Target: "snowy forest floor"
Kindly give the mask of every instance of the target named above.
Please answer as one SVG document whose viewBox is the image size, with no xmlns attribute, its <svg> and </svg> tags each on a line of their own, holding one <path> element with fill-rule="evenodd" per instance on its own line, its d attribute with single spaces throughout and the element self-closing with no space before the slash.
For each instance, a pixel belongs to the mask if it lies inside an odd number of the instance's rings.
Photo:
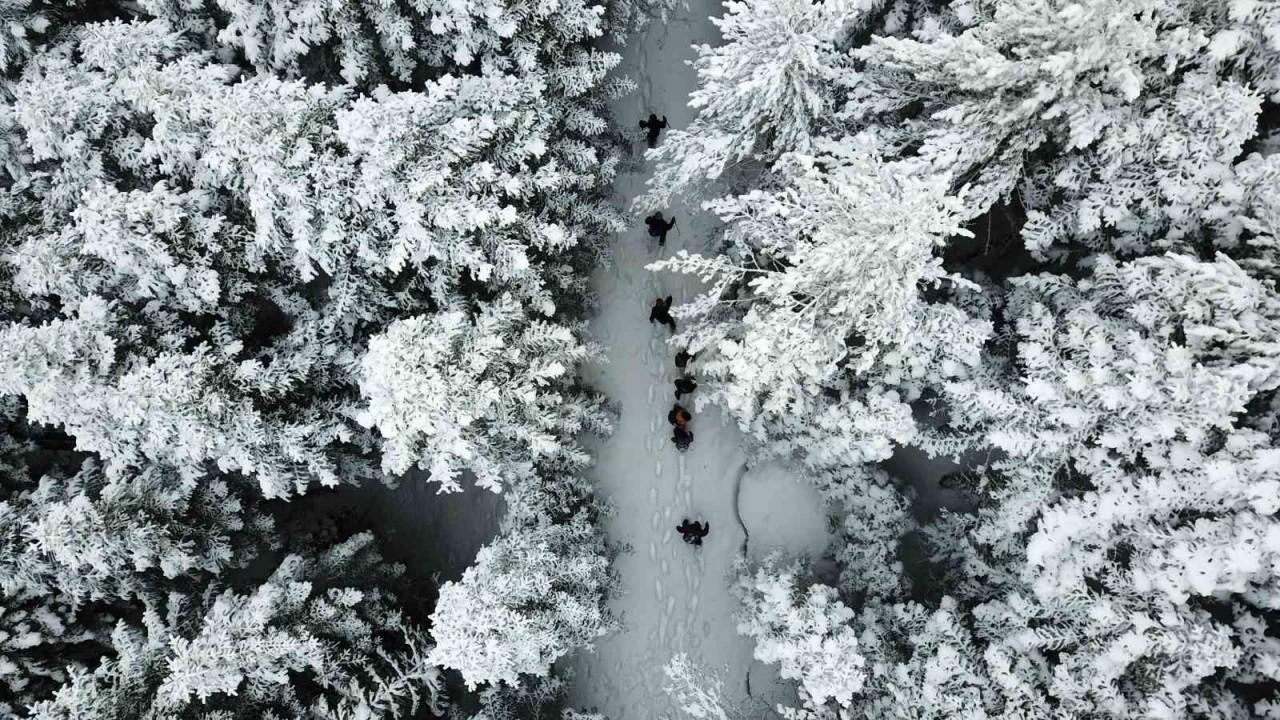
<svg viewBox="0 0 1280 720">
<path fill-rule="evenodd" d="M 602 712 L 612 720 L 649 720 L 680 717 L 664 690 L 663 665 L 681 651 L 699 666 L 722 677 L 726 698 L 755 717 L 770 717 L 772 704 L 795 699 L 792 684 L 779 681 L 775 670 L 751 661 L 751 642 L 737 634 L 733 617 L 738 605 L 728 588 L 733 562 L 746 546 L 756 558 L 779 544 L 793 554 L 818 555 L 826 545 L 826 519 L 820 496 L 812 487 L 772 465 L 747 471 L 741 434 L 712 407 L 696 413 L 691 425 L 696 440 L 685 454 L 675 450 L 666 416 L 674 401 L 674 348 L 668 345 L 669 330 L 646 321 L 653 299 L 673 294 L 678 302 L 691 298 L 698 288 L 696 278 L 652 274 L 643 267 L 658 257 L 658 249 L 637 216 L 633 230 L 616 237 L 611 266 L 597 270 L 592 282 L 600 303 L 591 331 L 607 347 L 608 363 L 590 370 L 587 380 L 620 406 L 617 431 L 609 438 L 590 442 L 597 461 L 590 473 L 599 493 L 618 509 L 605 525 L 613 541 L 631 546 L 616 562 L 623 589 L 611 606 L 624 622 L 623 630 L 600 641 L 594 651 L 579 653 L 567 662 L 575 672 L 570 705 Z M 671 127 L 687 127 L 695 112 L 686 104 L 697 77 L 685 61 L 694 57 L 693 43 L 718 43 L 718 31 L 709 19 L 722 13 L 716 0 L 695 0 L 692 8 L 675 12 L 666 23 L 658 21 L 618 51 L 624 56 L 618 72 L 637 81 L 637 91 L 617 101 L 613 109 L 619 124 L 632 127 L 651 112 L 666 116 Z M 710 250 L 717 221 L 693 203 L 665 209 L 678 220 L 663 252 Z M 617 201 L 627 208 L 642 191 L 652 168 L 639 162 L 635 171 L 618 177 Z M 684 544 L 674 527 L 685 517 L 710 521 L 711 532 L 700 549 Z M 643 153 L 643 142 L 636 127 L 635 153 Z"/>
</svg>

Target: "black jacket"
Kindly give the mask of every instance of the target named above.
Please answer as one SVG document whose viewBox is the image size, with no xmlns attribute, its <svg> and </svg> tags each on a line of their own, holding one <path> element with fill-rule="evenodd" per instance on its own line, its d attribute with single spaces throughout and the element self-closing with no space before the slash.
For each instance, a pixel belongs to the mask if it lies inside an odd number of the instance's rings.
<svg viewBox="0 0 1280 720">
<path fill-rule="evenodd" d="M 649 322 L 659 322 L 668 324 L 673 322 L 669 312 L 673 300 L 672 295 L 654 302 L 649 317 Z"/>
<path fill-rule="evenodd" d="M 648 235 L 655 237 L 660 237 L 675 227 L 676 221 L 673 216 L 669 221 L 664 220 L 659 212 L 645 218 L 645 222 L 648 227 Z"/>
<path fill-rule="evenodd" d="M 640 127 L 648 130 L 651 135 L 655 135 L 661 130 L 667 128 L 667 121 L 664 114 L 660 121 L 657 115 L 651 113 L 648 119 L 639 122 Z"/>
<path fill-rule="evenodd" d="M 705 537 L 709 532 L 709 522 L 704 523 L 694 522 L 685 519 L 676 529 L 683 535 L 690 535 L 696 537 Z"/>
</svg>

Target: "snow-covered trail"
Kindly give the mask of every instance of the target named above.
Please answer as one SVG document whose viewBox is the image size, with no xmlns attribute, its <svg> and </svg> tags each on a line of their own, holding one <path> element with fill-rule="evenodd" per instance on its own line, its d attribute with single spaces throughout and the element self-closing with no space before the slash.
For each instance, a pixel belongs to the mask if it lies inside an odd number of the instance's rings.
<svg viewBox="0 0 1280 720">
<path fill-rule="evenodd" d="M 696 293 L 697 279 L 650 273 L 643 267 L 659 255 L 638 217 L 633 228 L 616 239 L 613 267 L 598 269 L 592 279 L 601 304 L 591 330 L 608 349 L 608 363 L 588 371 L 588 380 L 621 406 L 620 420 L 614 436 L 590 443 L 598 461 L 590 472 L 600 494 L 614 503 L 618 513 L 605 523 L 612 540 L 632 546 L 615 564 L 622 578 L 622 595 L 611 602 L 625 629 L 599 642 L 594 652 L 577 654 L 567 662 L 575 672 L 570 704 L 580 708 L 596 708 L 613 720 L 651 720 L 680 717 L 664 691 L 663 666 L 679 651 L 724 680 L 726 697 L 754 717 L 769 717 L 772 704 L 795 698 L 791 684 L 777 681 L 774 670 L 752 662 L 750 641 L 737 635 L 732 616 L 738 605 L 729 592 L 727 579 L 745 538 L 742 522 L 767 525 L 751 531 L 753 552 L 769 544 L 774 519 L 783 516 L 796 521 L 776 538 L 794 550 L 819 551 L 824 541 L 824 520 L 816 492 L 774 467 L 746 473 L 740 433 L 712 407 L 696 415 L 691 425 L 696 440 L 685 454 L 674 449 L 666 416 L 674 401 L 672 383 L 677 376 L 667 328 L 646 321 L 653 299 L 671 294 L 680 302 Z M 693 43 L 718 43 L 718 31 L 708 18 L 721 13 L 719 0 L 695 0 L 691 9 L 676 12 L 667 24 L 657 21 L 622 49 L 622 73 L 637 81 L 637 91 L 614 104 L 617 121 L 631 127 L 650 112 L 666 115 L 671 127 L 686 127 L 695 112 L 686 105 L 696 74 L 684 61 L 694 57 Z M 716 221 L 692 203 L 667 208 L 679 222 L 669 237 L 665 253 L 708 248 Z M 684 544 L 674 527 L 685 517 L 710 521 L 712 531 L 700 550 Z M 617 200 L 626 206 L 643 191 L 651 169 L 645 162 L 638 171 L 618 178 Z M 636 152 L 642 152 L 643 142 L 637 134 Z"/>
</svg>

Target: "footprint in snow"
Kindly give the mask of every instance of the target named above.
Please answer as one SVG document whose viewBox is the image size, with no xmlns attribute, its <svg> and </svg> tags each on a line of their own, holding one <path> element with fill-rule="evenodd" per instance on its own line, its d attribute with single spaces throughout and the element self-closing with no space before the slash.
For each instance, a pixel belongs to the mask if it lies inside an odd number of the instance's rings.
<svg viewBox="0 0 1280 720">
<path fill-rule="evenodd" d="M 657 599 L 661 600 L 663 596 L 663 590 L 662 583 L 660 579 L 655 579 L 654 582 L 655 596 L 656 594 Z"/>
<path fill-rule="evenodd" d="M 662 461 L 655 461 L 655 476 L 661 476 L 662 472 Z"/>
<path fill-rule="evenodd" d="M 664 545 L 669 543 L 673 535 L 673 531 L 669 528 L 663 533 L 661 541 Z"/>
<path fill-rule="evenodd" d="M 676 602 L 676 598 L 673 596 L 668 596 L 666 603 L 666 607 L 664 613 L 665 616 L 670 617 L 673 615 L 675 607 Z"/>
<path fill-rule="evenodd" d="M 670 521 L 672 514 L 672 506 L 667 506 L 663 508 L 663 515 L 664 521 Z"/>
<path fill-rule="evenodd" d="M 655 511 L 651 517 L 651 529 L 657 530 L 661 522 L 661 516 L 659 512 Z"/>
<path fill-rule="evenodd" d="M 669 572 L 669 565 L 668 560 L 664 559 L 659 562 L 660 571 L 665 575 Z"/>
<path fill-rule="evenodd" d="M 657 557 L 657 547 L 655 543 L 650 543 L 648 547 L 649 551 L 649 556 L 651 561 L 656 561 Z"/>
<path fill-rule="evenodd" d="M 702 632 L 704 637 L 709 638 L 711 631 L 711 626 L 708 620 L 702 623 Z"/>
</svg>

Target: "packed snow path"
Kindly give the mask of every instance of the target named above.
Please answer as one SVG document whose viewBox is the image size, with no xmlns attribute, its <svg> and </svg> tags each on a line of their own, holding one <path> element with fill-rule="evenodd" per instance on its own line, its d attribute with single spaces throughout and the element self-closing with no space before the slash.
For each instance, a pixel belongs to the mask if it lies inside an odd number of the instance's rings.
<svg viewBox="0 0 1280 720">
<path fill-rule="evenodd" d="M 573 707 L 598 709 L 612 720 L 651 720 L 681 717 L 664 691 L 663 666 L 679 651 L 723 680 L 725 697 L 752 717 L 770 717 L 773 703 L 794 699 L 792 684 L 778 681 L 775 670 L 751 661 L 751 643 L 736 633 L 733 615 L 738 606 L 727 588 L 733 562 L 744 548 L 744 525 L 750 529 L 752 556 L 778 544 L 795 553 L 817 554 L 825 544 L 825 518 L 816 491 L 774 466 L 746 471 L 740 433 L 712 407 L 694 415 L 694 445 L 684 454 L 674 449 L 666 416 L 672 405 L 676 372 L 667 328 L 647 322 L 653 299 L 674 294 L 677 303 L 693 296 L 697 279 L 653 274 L 643 267 L 658 257 L 658 249 L 638 216 L 632 229 L 616 238 L 613 267 L 598 269 L 592 280 L 601 304 L 592 331 L 608 349 L 608 363 L 589 372 L 589 381 L 621 406 L 616 434 L 592 444 L 598 462 L 590 472 L 599 493 L 618 509 L 605 525 L 613 541 L 632 547 L 616 561 L 623 593 L 610 604 L 625 624 L 624 630 L 599 642 L 594 652 L 579 653 L 568 661 L 575 671 L 571 700 Z M 636 123 L 650 113 L 665 114 L 672 128 L 686 127 L 695 112 L 686 105 L 696 74 L 684 61 L 694 57 L 693 43 L 718 43 L 718 31 L 708 18 L 722 12 L 716 0 L 694 0 L 694 8 L 676 13 L 666 24 L 658 21 L 618 51 L 624 56 L 619 72 L 637 81 L 637 91 L 614 104 L 617 121 L 635 130 L 637 154 L 645 148 Z M 664 252 L 708 249 L 716 222 L 693 203 L 666 208 L 679 220 Z M 618 178 L 618 201 L 627 207 L 643 190 L 652 168 L 643 162 L 636 172 Z M 709 520 L 711 533 L 699 550 L 683 543 L 675 527 L 684 518 Z"/>
</svg>

